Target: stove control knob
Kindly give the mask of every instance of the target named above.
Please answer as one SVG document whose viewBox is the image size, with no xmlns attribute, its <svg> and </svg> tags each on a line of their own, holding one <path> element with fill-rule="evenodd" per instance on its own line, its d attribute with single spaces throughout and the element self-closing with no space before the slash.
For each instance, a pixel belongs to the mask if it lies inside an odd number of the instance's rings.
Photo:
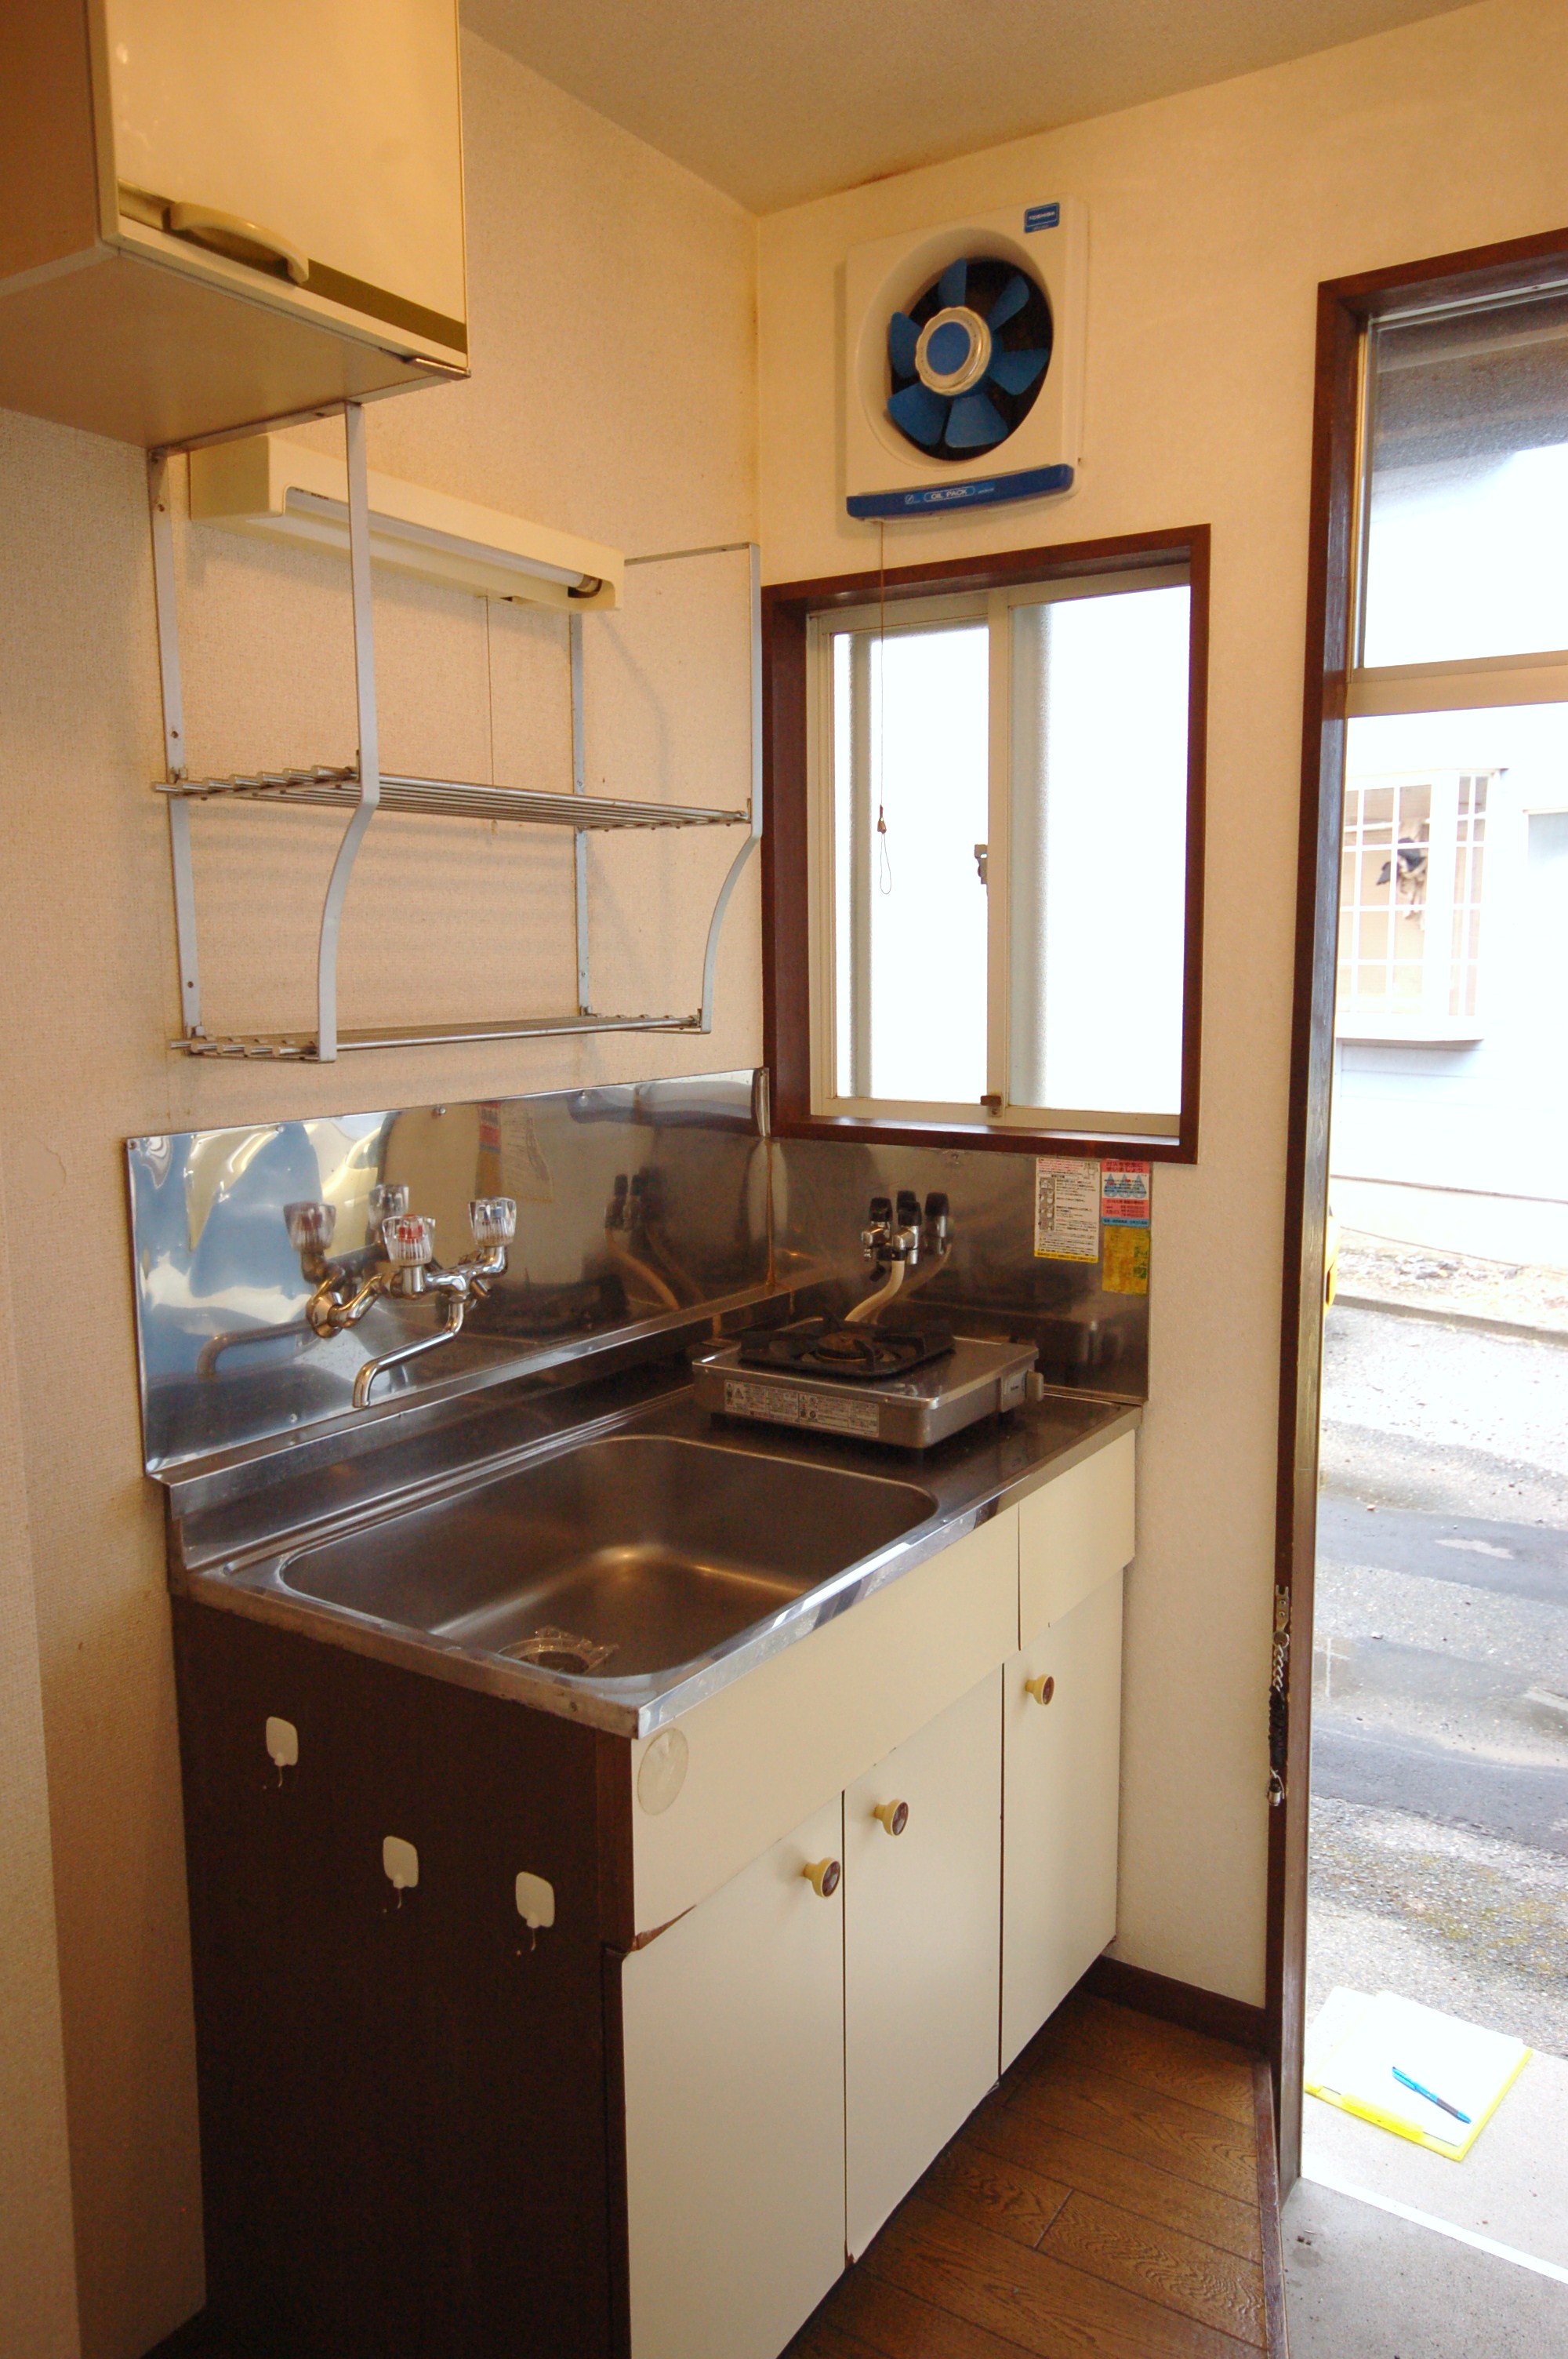
<svg viewBox="0 0 1568 2359">
<path fill-rule="evenodd" d="M 826 1858 L 818 1861 L 806 1864 L 801 1870 L 802 1876 L 811 1884 L 814 1890 L 819 1897 L 829 1898 L 837 1892 L 841 1877 L 841 1865 L 836 1859 Z"/>
<path fill-rule="evenodd" d="M 901 1799 L 877 1806 L 872 1814 L 889 1835 L 897 1837 L 903 1832 L 908 1822 L 909 1811 L 907 1802 Z"/>
</svg>

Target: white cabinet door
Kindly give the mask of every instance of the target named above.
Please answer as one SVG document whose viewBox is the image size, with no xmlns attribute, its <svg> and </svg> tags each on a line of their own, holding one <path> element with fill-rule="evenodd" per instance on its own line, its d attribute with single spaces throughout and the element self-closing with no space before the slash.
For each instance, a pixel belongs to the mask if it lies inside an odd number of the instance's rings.
<svg viewBox="0 0 1568 2359">
<path fill-rule="evenodd" d="M 994 1671 L 849 1788 L 844 1797 L 847 2247 L 859 2257 L 893 2208 L 997 2079 L 1000 1845 L 1000 1672 Z"/>
<path fill-rule="evenodd" d="M 844 2264 L 843 1916 L 841 1886 L 820 1897 L 802 1870 L 842 1855 L 842 1804 L 838 1797 L 622 1966 L 632 2359 L 774 2359 L 839 2274 Z"/>
<path fill-rule="evenodd" d="M 1004 2071 L 1115 1934 L 1119 1768 L 1122 1579 L 1119 1571 L 1099 1584 L 1003 1669 L 1003 1765 L 1001 2066 Z"/>
<path fill-rule="evenodd" d="M 447 344 L 460 343 L 465 304 L 456 9 L 452 0 L 222 0 L 222 6 L 184 0 L 103 0 L 116 179 L 123 190 L 258 226 L 310 263 L 308 290 Z M 192 219 L 189 235 L 222 243 L 222 230 Z M 181 248 L 154 229 L 150 242 L 172 260 Z M 135 241 L 138 209 L 132 199 L 120 233 Z"/>
</svg>

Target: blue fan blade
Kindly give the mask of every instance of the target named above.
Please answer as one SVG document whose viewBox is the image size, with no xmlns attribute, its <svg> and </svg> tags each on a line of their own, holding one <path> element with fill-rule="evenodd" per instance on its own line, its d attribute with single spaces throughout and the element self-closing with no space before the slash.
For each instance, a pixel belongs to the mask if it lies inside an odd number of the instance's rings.
<svg viewBox="0 0 1568 2359">
<path fill-rule="evenodd" d="M 1046 351 L 1039 349 L 993 352 L 988 371 L 988 376 L 1009 394 L 1021 395 L 1035 381 L 1046 365 L 1049 356 Z"/>
<path fill-rule="evenodd" d="M 949 449 L 984 449 L 1005 439 L 1010 429 L 984 392 L 974 392 L 961 397 L 954 402 L 947 422 L 946 439 Z"/>
<path fill-rule="evenodd" d="M 944 308 L 961 306 L 966 301 L 968 264 L 964 258 L 959 258 L 948 266 L 938 281 L 937 293 L 939 305 Z"/>
<path fill-rule="evenodd" d="M 912 377 L 915 373 L 915 357 L 920 332 L 914 321 L 903 312 L 895 312 L 890 321 L 888 333 L 888 349 L 890 361 L 894 373 L 900 376 Z"/>
<path fill-rule="evenodd" d="M 941 440 L 947 416 L 948 403 L 918 381 L 893 394 L 888 404 L 888 416 L 910 439 L 927 448 L 935 448 Z"/>
<path fill-rule="evenodd" d="M 988 323 L 993 332 L 1013 317 L 1026 306 L 1032 289 L 1029 280 L 1019 272 L 1001 289 L 988 316 Z"/>
</svg>

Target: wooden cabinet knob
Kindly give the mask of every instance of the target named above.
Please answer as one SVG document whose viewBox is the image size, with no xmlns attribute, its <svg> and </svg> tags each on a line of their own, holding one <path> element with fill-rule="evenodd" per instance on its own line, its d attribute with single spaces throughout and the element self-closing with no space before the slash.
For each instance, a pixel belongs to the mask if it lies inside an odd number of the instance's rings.
<svg viewBox="0 0 1568 2359">
<path fill-rule="evenodd" d="M 1026 1692 L 1042 1705 L 1048 1705 L 1052 1701 L 1054 1691 L 1054 1680 L 1053 1676 L 1043 1674 L 1027 1680 L 1024 1684 Z"/>
<path fill-rule="evenodd" d="M 907 1802 L 901 1799 L 883 1803 L 874 1809 L 873 1815 L 890 1835 L 900 1836 L 908 1823 L 909 1812 Z"/>
<path fill-rule="evenodd" d="M 801 1874 L 812 1886 L 818 1897 L 829 1899 L 836 1892 L 841 1879 L 841 1865 L 836 1859 L 827 1858 L 815 1862 L 807 1863 L 802 1867 Z"/>
</svg>

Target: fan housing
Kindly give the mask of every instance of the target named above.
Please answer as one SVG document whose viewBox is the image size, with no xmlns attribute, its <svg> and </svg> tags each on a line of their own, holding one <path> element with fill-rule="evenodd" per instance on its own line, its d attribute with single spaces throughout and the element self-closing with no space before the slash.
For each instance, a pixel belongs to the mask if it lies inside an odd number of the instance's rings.
<svg viewBox="0 0 1568 2359">
<path fill-rule="evenodd" d="M 847 506 L 857 516 L 888 517 L 1069 492 L 1076 481 L 1079 458 L 1087 230 L 1082 206 L 1065 201 L 949 224 L 923 235 L 884 240 L 853 250 L 847 265 L 849 338 L 846 380 Z"/>
</svg>

